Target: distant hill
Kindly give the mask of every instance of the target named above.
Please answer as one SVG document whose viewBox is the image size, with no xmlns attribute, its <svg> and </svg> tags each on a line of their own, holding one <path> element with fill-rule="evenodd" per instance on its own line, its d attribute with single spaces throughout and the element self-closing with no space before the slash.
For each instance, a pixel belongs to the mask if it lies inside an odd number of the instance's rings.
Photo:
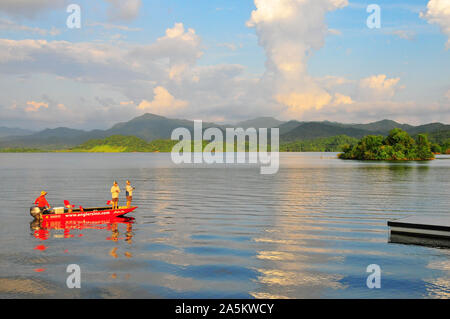
<svg viewBox="0 0 450 319">
<path fill-rule="evenodd" d="M 285 122 L 277 120 L 277 119 L 270 117 L 261 117 L 254 119 L 241 122 L 240 122 L 235 125 L 237 127 L 241 127 L 245 129 L 250 128 L 277 128 L 284 124 Z"/>
<path fill-rule="evenodd" d="M 338 125 L 325 123 L 321 122 L 309 122 L 301 124 L 295 128 L 281 135 L 280 138 L 283 141 L 310 140 L 310 139 L 331 137 L 341 135 L 345 135 L 349 137 L 358 138 L 368 135 L 377 133 L 366 130 L 350 127 L 343 127 Z"/>
<path fill-rule="evenodd" d="M 2 138 L 12 136 L 21 136 L 30 135 L 36 132 L 32 131 L 18 128 L 0 127 L 0 138 Z"/>
<path fill-rule="evenodd" d="M 194 126 L 194 122 L 189 120 L 172 119 L 152 114 L 147 113 L 132 120 L 114 125 L 111 129 L 104 131 L 104 136 L 119 135 L 126 135 L 138 137 L 147 141 L 151 141 L 159 139 L 170 139 L 173 130 L 182 127 L 187 128 L 193 135 Z M 223 129 L 223 126 L 212 123 L 203 122 L 203 128 L 204 130 L 210 127 L 217 127 Z"/>
<path fill-rule="evenodd" d="M 367 124 L 356 124 L 342 125 L 345 126 L 350 127 L 358 129 L 370 131 L 375 132 L 381 132 L 386 134 L 390 131 L 395 128 L 400 128 L 406 131 L 407 131 L 413 128 L 413 126 L 406 124 L 401 124 L 391 120 L 381 120 L 383 121 L 379 121 Z"/>
<path fill-rule="evenodd" d="M 296 120 L 293 120 L 286 122 L 279 127 L 280 131 L 280 135 L 286 134 L 287 133 L 291 131 L 296 128 L 302 124 L 303 124 L 303 122 L 295 121 Z"/>
<path fill-rule="evenodd" d="M 117 124 L 106 130 L 95 130 L 89 131 L 67 128 L 48 129 L 35 133 L 13 130 L 8 132 L 17 132 L 12 136 L 0 137 L 0 149 L 11 148 L 33 148 L 53 150 L 75 147 L 88 141 L 103 139 L 116 135 L 137 137 L 147 142 L 170 139 L 173 130 L 180 127 L 184 127 L 193 132 L 194 122 L 189 120 L 173 119 L 151 114 L 145 114 L 129 121 Z M 434 123 L 418 126 L 397 123 L 389 120 L 385 120 L 367 124 L 345 124 L 333 122 L 301 122 L 293 120 L 285 122 L 269 117 L 261 117 L 255 119 L 242 122 L 233 125 L 219 125 L 212 123 L 203 123 L 204 130 L 210 127 L 217 127 L 224 132 L 226 127 L 260 128 L 265 127 L 269 128 L 278 127 L 280 131 L 280 138 L 282 142 L 301 141 L 345 135 L 352 138 L 360 138 L 367 135 L 386 135 L 394 128 L 400 128 L 415 136 L 420 133 L 436 134 L 436 139 L 450 129 L 450 125 L 439 123 Z M 434 141 L 431 135 L 429 140 Z"/>
<path fill-rule="evenodd" d="M 46 129 L 40 132 L 31 135 L 23 136 L 13 136 L 0 140 L 0 148 L 11 147 L 25 148 L 27 147 L 47 149 L 59 149 L 78 145 L 90 139 L 104 137 L 103 131 L 98 130 L 90 132 L 62 127 L 60 128 L 50 129 Z"/>
<path fill-rule="evenodd" d="M 430 133 L 427 134 L 430 141 L 431 142 L 435 143 L 442 144 L 446 142 L 450 142 L 450 130 L 445 130 L 443 131 L 438 131 Z"/>
<path fill-rule="evenodd" d="M 405 130 L 410 134 L 431 133 L 447 131 L 450 131 L 450 125 L 448 125 L 440 123 L 432 123 L 424 125 L 423 125 L 410 128 L 411 129 Z"/>
<path fill-rule="evenodd" d="M 163 138 L 170 138 L 171 132 L 178 127 L 185 127 L 189 129 L 193 127 L 193 122 L 184 120 L 179 120 L 171 119 L 156 115 L 150 114 L 145 114 L 126 122 L 117 124 L 105 132 L 109 135 L 130 135 L 139 137 L 147 141 Z"/>
</svg>

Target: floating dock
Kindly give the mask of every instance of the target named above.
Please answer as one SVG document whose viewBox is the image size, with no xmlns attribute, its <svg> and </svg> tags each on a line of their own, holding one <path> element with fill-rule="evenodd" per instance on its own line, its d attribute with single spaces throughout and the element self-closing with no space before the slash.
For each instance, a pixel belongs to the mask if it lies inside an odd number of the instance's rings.
<svg viewBox="0 0 450 319">
<path fill-rule="evenodd" d="M 391 235 L 403 235 L 439 239 L 450 240 L 450 214 L 447 216 L 440 215 L 438 216 L 412 216 L 396 220 L 388 221 L 388 225 L 390 229 Z"/>
</svg>

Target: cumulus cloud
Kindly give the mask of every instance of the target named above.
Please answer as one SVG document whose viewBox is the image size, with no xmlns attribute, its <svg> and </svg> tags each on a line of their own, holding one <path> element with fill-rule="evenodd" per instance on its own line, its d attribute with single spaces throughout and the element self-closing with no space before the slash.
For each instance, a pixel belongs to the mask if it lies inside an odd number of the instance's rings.
<svg viewBox="0 0 450 319">
<path fill-rule="evenodd" d="M 447 36 L 448 40 L 446 44 L 447 49 L 450 49 L 450 0 L 430 0 L 427 5 L 427 10 L 420 13 L 420 17 L 426 19 L 430 23 L 439 25 L 443 34 Z"/>
<path fill-rule="evenodd" d="M 160 38 L 154 43 L 142 45 L 138 44 L 125 44 L 118 46 L 112 43 L 79 42 L 36 40 L 18 40 L 0 39 L 0 73 L 25 74 L 46 73 L 87 82 L 98 82 L 119 85 L 130 85 L 129 81 L 147 81 L 156 80 L 160 82 L 167 79 L 180 77 L 188 66 L 194 66 L 198 58 L 202 55 L 200 38 L 196 35 L 193 29 L 185 30 L 183 24 L 179 23 L 172 28 L 167 29 L 166 35 Z"/>
<path fill-rule="evenodd" d="M 193 29 L 187 28 L 181 23 L 177 23 L 172 27 L 167 29 L 164 35 L 152 43 L 146 44 L 103 42 L 79 42 L 36 40 L 18 40 L 0 39 L 0 73 L 15 81 L 18 86 L 24 77 L 29 87 L 35 87 L 40 77 L 57 81 L 59 86 L 65 89 L 71 94 L 77 96 L 73 88 L 85 87 L 90 96 L 78 101 L 62 101 L 70 112 L 72 104 L 77 106 L 78 112 L 64 114 L 80 121 L 95 117 L 113 122 L 120 118 L 130 118 L 159 105 L 163 105 L 162 99 L 149 96 L 156 87 L 162 87 L 169 93 L 165 95 L 162 89 L 158 89 L 156 96 L 169 98 L 169 94 L 174 97 L 173 103 L 177 108 L 177 117 L 196 118 L 200 116 L 205 119 L 221 117 L 231 119 L 245 119 L 259 112 L 271 115 L 277 115 L 267 102 L 268 98 L 264 93 L 269 91 L 266 86 L 257 79 L 247 79 L 243 77 L 244 67 L 240 65 L 197 65 L 197 61 L 204 54 L 200 38 Z M 63 117 L 55 113 L 55 120 L 62 121 Z M 182 102 L 189 102 L 189 107 L 182 108 Z M 136 108 L 140 101 L 148 101 L 141 105 L 141 109 Z M 124 101 L 134 101 L 138 104 L 120 103 Z M 109 96 L 109 99 L 99 99 L 100 95 Z M 57 108 L 50 105 L 50 109 L 56 112 Z M 12 101 L 0 101 L 7 105 Z"/>
<path fill-rule="evenodd" d="M 276 97 L 277 101 L 289 107 L 291 113 L 299 113 L 304 110 L 314 109 L 319 110 L 330 103 L 332 99 L 332 96 L 326 92 L 320 89 L 316 91 L 309 90 L 308 92 L 300 93 L 293 92 L 289 94 L 281 94 Z"/>
<path fill-rule="evenodd" d="M 394 96 L 396 92 L 400 87 L 398 85 L 400 78 L 389 78 L 384 74 L 378 74 L 380 75 L 375 75 L 365 78 L 360 81 L 360 86 L 361 90 L 366 96 L 366 98 L 388 99 Z"/>
<path fill-rule="evenodd" d="M 117 21 L 123 21 L 128 22 L 134 20 L 138 15 L 142 4 L 142 0 L 126 0 L 128 1 L 120 0 L 104 0 L 110 4 L 110 7 L 108 13 L 110 20 Z"/>
<path fill-rule="evenodd" d="M 180 109 L 184 108 L 189 104 L 186 101 L 178 100 L 163 87 L 159 86 L 154 89 L 154 97 L 153 101 L 144 100 L 138 105 L 138 109 L 150 112 L 155 114 L 162 115 L 173 115 L 177 113 Z"/>
<path fill-rule="evenodd" d="M 41 108 L 47 108 L 49 107 L 48 103 L 41 102 L 29 101 L 26 104 L 29 106 L 25 108 L 26 113 L 27 112 L 36 112 Z"/>
<path fill-rule="evenodd" d="M 354 103 L 354 102 L 351 97 L 340 93 L 336 93 L 334 99 L 333 104 L 336 105 L 350 105 Z"/>
<path fill-rule="evenodd" d="M 265 50 L 267 58 L 266 67 L 266 77 L 274 82 L 274 96 L 277 102 L 287 106 L 289 114 L 301 115 L 303 111 L 311 109 L 320 109 L 332 101 L 332 96 L 315 81 L 307 72 L 307 60 L 312 53 L 322 47 L 329 30 L 325 22 L 325 17 L 328 12 L 344 7 L 348 4 L 347 0 L 254 0 L 256 8 L 252 13 L 247 26 L 255 28 L 260 44 Z"/>
<path fill-rule="evenodd" d="M 192 28 L 185 29 L 183 23 L 175 23 L 174 27 L 166 30 L 165 36 L 158 38 L 156 43 L 149 45 L 136 47 L 135 49 L 130 51 L 130 57 L 140 60 L 144 65 L 149 56 L 151 57 L 150 62 L 155 59 L 168 61 L 168 74 L 171 79 L 179 79 L 187 68 L 194 65 L 203 54 L 201 47 L 201 39 Z"/>
</svg>

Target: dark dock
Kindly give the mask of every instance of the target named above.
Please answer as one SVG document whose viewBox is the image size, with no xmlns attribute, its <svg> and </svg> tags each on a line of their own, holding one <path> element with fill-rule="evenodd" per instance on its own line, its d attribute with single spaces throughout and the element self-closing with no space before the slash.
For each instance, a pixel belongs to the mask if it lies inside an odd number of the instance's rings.
<svg viewBox="0 0 450 319">
<path fill-rule="evenodd" d="M 394 239 L 396 238 L 407 239 L 407 243 L 419 243 L 413 238 L 422 239 L 429 239 L 440 240 L 439 243 L 450 243 L 450 214 L 446 216 L 441 215 L 437 216 L 412 216 L 396 220 L 392 220 L 387 223 L 389 225 L 391 242 L 400 242 Z"/>
</svg>

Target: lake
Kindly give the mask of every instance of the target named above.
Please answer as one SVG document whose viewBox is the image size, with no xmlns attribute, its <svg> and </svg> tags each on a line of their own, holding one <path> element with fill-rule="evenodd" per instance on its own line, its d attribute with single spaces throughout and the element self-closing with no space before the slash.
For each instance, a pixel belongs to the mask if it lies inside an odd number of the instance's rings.
<svg viewBox="0 0 450 319">
<path fill-rule="evenodd" d="M 433 162 L 411 162 L 397 163 L 344 161 L 337 159 L 335 153 L 282 153 L 279 174 L 262 176 L 257 166 L 237 165 L 210 167 L 179 167 L 171 164 L 170 154 L 82 154 L 52 153 L 48 154 L 0 154 L 0 218 L 0 298 L 373 298 L 450 298 L 450 249 L 436 247 L 390 243 L 387 220 L 412 215 L 450 214 L 450 156 L 441 156 Z M 109 198 L 113 180 L 117 180 L 122 190 L 120 202 L 124 203 L 124 187 L 128 178 L 136 188 L 133 202 L 140 208 L 130 215 L 135 221 L 47 228 L 32 223 L 29 208 L 42 189 L 46 190 L 51 206 L 61 206 L 64 199 L 85 207 L 104 205 Z M 368 289 L 366 266 L 377 263 L 381 268 L 381 289 Z M 68 289 L 66 267 L 75 263 L 81 268 L 81 289 Z"/>
</svg>

